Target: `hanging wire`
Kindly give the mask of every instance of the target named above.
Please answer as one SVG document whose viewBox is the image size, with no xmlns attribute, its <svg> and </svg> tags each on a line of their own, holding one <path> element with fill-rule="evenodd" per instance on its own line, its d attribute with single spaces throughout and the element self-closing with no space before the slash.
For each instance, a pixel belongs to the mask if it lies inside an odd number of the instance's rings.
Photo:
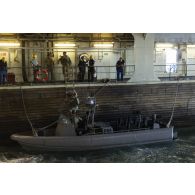
<svg viewBox="0 0 195 195">
<path fill-rule="evenodd" d="M 107 86 L 108 86 L 111 80 L 108 80 L 100 89 L 96 90 L 95 94 L 94 92 L 94 97 L 98 95 L 97 94 L 101 93 L 99 92 L 102 91 L 102 89 L 103 89 Z"/>
<path fill-rule="evenodd" d="M 33 135 L 36 136 L 38 136 L 37 132 L 40 131 L 42 131 L 52 126 L 58 122 L 58 119 L 55 121 L 46 126 L 43 126 L 45 127 L 35 129 L 33 126 L 33 125 L 28 115 L 24 100 L 23 91 L 21 86 L 20 85 L 22 100 L 24 110 L 25 114 L 25 115 L 31 127 Z"/>
<path fill-rule="evenodd" d="M 36 136 L 38 136 L 36 129 L 34 128 L 32 123 L 28 115 L 26 107 L 24 102 L 24 98 L 23 93 L 22 86 L 20 86 L 21 93 L 23 106 L 25 114 L 26 117 L 31 127 L 33 135 Z"/>
<path fill-rule="evenodd" d="M 36 129 L 39 131 L 42 131 L 47 129 L 57 123 L 59 119 L 57 119 L 57 120 L 48 125 L 44 127 Z"/>
<path fill-rule="evenodd" d="M 169 128 L 173 118 L 175 107 L 176 102 L 179 90 L 179 77 L 178 79 L 177 86 L 175 96 L 173 105 L 170 119 L 169 120 L 169 121 L 166 126 L 168 127 L 166 128 Z"/>
</svg>

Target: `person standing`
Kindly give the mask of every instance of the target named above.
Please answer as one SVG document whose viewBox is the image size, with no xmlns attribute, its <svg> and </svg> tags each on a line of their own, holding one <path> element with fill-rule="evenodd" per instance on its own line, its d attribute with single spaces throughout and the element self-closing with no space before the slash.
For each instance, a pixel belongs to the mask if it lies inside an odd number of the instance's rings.
<svg viewBox="0 0 195 195">
<path fill-rule="evenodd" d="M 86 69 L 87 63 L 84 58 L 84 57 L 83 55 L 79 61 L 78 68 L 79 66 L 79 81 L 83 82 L 84 81 Z"/>
<path fill-rule="evenodd" d="M 1 57 L 3 58 L 0 60 L 0 84 L 5 84 L 5 83 L 7 80 L 7 62 L 5 61 L 5 57 Z"/>
<path fill-rule="evenodd" d="M 88 72 L 88 82 L 94 82 L 95 67 L 94 66 L 95 62 L 91 54 L 89 61 Z"/>
<path fill-rule="evenodd" d="M 38 80 L 37 76 L 37 72 L 40 70 L 40 66 L 37 59 L 37 56 L 33 54 L 31 62 L 31 64 L 33 68 L 34 82 Z"/>
<path fill-rule="evenodd" d="M 121 80 L 122 81 L 123 81 L 123 77 L 124 69 L 125 62 L 122 57 L 120 57 L 116 64 L 117 77 L 117 81 Z"/>
<path fill-rule="evenodd" d="M 65 51 L 64 53 L 63 51 L 63 57 L 62 55 L 58 61 L 61 62 L 62 66 L 62 73 L 63 71 L 65 81 L 68 81 L 69 79 L 69 75 L 70 77 L 69 73 L 70 69 L 72 63 L 70 58 Z"/>
<path fill-rule="evenodd" d="M 49 52 L 45 61 L 46 66 L 48 73 L 48 81 L 54 81 L 54 71 L 53 73 L 54 65 L 54 61 L 52 57 L 52 54 L 50 53 Z"/>
</svg>

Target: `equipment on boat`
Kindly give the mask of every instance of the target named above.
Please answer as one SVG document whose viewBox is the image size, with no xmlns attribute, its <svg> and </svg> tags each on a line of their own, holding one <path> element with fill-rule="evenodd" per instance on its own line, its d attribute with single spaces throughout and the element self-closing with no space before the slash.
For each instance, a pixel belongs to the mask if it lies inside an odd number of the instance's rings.
<svg viewBox="0 0 195 195">
<path fill-rule="evenodd" d="M 77 94 L 75 90 L 66 92 L 66 98 L 67 110 L 66 114 L 61 114 L 57 120 L 46 127 L 37 129 L 34 128 L 28 116 L 24 102 L 24 99 L 22 89 L 21 90 L 23 104 L 25 113 L 32 130 L 31 132 L 14 134 L 10 138 L 16 141 L 25 149 L 51 151 L 78 151 L 93 150 L 117 147 L 164 142 L 172 141 L 173 139 L 177 138 L 177 134 L 174 130 L 174 127 L 170 126 L 173 116 L 176 99 L 178 92 L 178 83 L 174 103 L 174 104 L 170 120 L 169 119 L 168 125 L 161 121 L 161 118 L 155 114 L 151 117 L 143 116 L 140 111 L 136 111 L 129 116 L 123 117 L 119 117 L 117 120 L 108 122 L 98 121 L 100 122 L 94 121 L 97 106 L 96 95 L 109 83 L 109 79 L 103 86 L 92 95 L 87 97 L 85 103 L 87 110 L 85 116 L 81 117 L 77 114 L 80 102 Z M 51 127 L 55 125 L 57 127 Z"/>
<path fill-rule="evenodd" d="M 133 117 L 120 118 L 116 121 L 108 122 L 94 122 L 95 111 L 97 106 L 95 97 L 88 96 L 86 100 L 86 105 L 88 109 L 86 113 L 86 116 L 82 118 L 77 115 L 77 109 L 73 112 L 70 106 L 69 111 L 69 115 L 63 115 L 62 113 L 57 121 L 57 126 L 53 128 L 43 129 L 44 133 L 42 134 L 37 130 L 37 135 L 33 135 L 28 133 L 18 134 L 12 134 L 11 139 L 16 141 L 25 149 L 31 150 L 52 151 L 78 151 L 93 150 L 117 147 L 135 145 L 163 142 L 170 141 L 176 138 L 173 127 L 166 127 L 166 125 L 160 122 L 159 118 L 155 115 L 151 118 L 143 117 L 140 112 L 136 112 Z M 76 94 L 75 98 L 78 98 Z"/>
</svg>

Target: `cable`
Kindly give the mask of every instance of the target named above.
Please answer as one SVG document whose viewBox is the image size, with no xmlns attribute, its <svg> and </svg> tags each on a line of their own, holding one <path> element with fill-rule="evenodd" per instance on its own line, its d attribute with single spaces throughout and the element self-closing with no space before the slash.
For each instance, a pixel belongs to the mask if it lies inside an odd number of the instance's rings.
<svg viewBox="0 0 195 195">
<path fill-rule="evenodd" d="M 27 113 L 26 107 L 24 101 L 23 92 L 21 86 L 20 86 L 22 97 L 22 101 L 24 109 L 25 114 L 28 121 L 30 125 L 34 136 L 38 136 L 37 131 L 41 131 L 47 129 L 47 128 L 52 126 L 58 122 L 58 120 L 55 121 L 48 125 L 44 127 L 35 129 L 33 126 L 31 121 Z"/>
<path fill-rule="evenodd" d="M 41 131 L 46 129 L 52 126 L 58 122 L 58 120 L 55 121 L 48 125 L 44 127 L 40 128 L 38 128 L 38 131 Z"/>
<path fill-rule="evenodd" d="M 22 97 L 22 101 L 25 114 L 26 117 L 31 127 L 33 135 L 36 136 L 38 136 L 36 129 L 34 128 L 30 119 L 27 113 L 26 107 L 24 101 L 23 93 L 22 88 L 22 86 L 20 86 L 21 93 Z"/>
<path fill-rule="evenodd" d="M 98 93 L 109 84 L 111 80 L 108 80 L 103 86 L 94 93 L 94 97 L 97 96 Z"/>
<path fill-rule="evenodd" d="M 176 101 L 178 95 L 179 87 L 179 79 L 178 79 L 176 92 L 173 105 L 171 116 L 169 120 L 169 121 L 166 126 L 168 127 L 166 128 L 169 128 L 173 118 L 174 112 Z"/>
</svg>

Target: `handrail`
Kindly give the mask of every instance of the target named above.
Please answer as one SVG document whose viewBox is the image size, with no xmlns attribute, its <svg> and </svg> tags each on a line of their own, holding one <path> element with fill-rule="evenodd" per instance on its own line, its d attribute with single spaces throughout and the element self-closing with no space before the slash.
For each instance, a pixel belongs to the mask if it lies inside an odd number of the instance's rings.
<svg viewBox="0 0 195 195">
<path fill-rule="evenodd" d="M 155 64 L 154 67 L 154 71 L 157 76 L 161 77 L 165 77 L 169 76 L 170 77 L 174 77 L 176 76 L 187 77 L 185 78 L 195 76 L 195 64 L 190 63 L 188 64 L 184 63 L 186 64 L 175 63 L 177 64 Z"/>
<path fill-rule="evenodd" d="M 97 80 L 106 79 L 116 79 L 116 65 L 109 66 L 103 65 L 97 65 L 99 66 L 94 66 L 97 77 Z M 7 73 L 10 74 L 15 75 L 16 79 L 16 82 L 22 82 L 22 78 L 23 68 L 20 66 L 8 66 L 7 69 Z M 64 77 L 62 69 L 63 66 L 60 64 L 55 64 L 53 68 L 53 74 L 55 78 L 51 81 L 64 81 Z M 77 79 L 78 77 L 79 69 L 78 65 L 74 65 L 74 66 L 69 67 L 68 75 L 69 79 L 68 80 L 70 81 L 75 80 L 79 80 Z M 34 81 L 34 75 L 35 73 L 31 64 L 29 64 L 29 65 L 25 67 L 27 78 L 28 76 L 28 81 L 32 83 L 37 81 Z M 125 78 L 130 78 L 133 74 L 135 71 L 135 65 L 125 65 L 124 70 L 124 75 L 127 77 Z M 37 70 L 40 70 L 41 73 L 43 69 L 44 70 L 47 69 L 45 65 L 41 65 L 43 66 L 37 66 Z M 88 67 L 86 67 L 85 80 L 88 80 Z M 47 82 L 47 80 L 44 81 Z"/>
<path fill-rule="evenodd" d="M 188 64 L 182 64 L 176 63 L 178 64 L 169 64 L 171 65 L 163 64 L 155 64 L 154 67 L 154 73 L 160 78 L 169 78 L 171 81 L 171 78 L 178 77 L 182 77 L 186 79 L 190 78 L 195 80 L 195 64 L 190 63 Z M 109 66 L 103 65 L 97 65 L 99 66 L 95 66 L 96 76 L 97 74 L 97 80 L 108 79 L 115 80 L 116 78 L 116 66 L 114 65 Z M 23 81 L 22 77 L 23 69 L 21 66 L 8 66 L 8 73 L 12 73 L 15 75 L 16 81 L 22 83 Z M 51 81 L 53 82 L 64 81 L 64 78 L 62 70 L 62 65 L 60 64 L 55 64 L 54 67 L 54 74 L 55 78 Z M 69 77 L 70 77 L 69 81 L 78 81 L 78 77 L 79 69 L 77 65 L 74 65 L 70 67 L 69 72 Z M 131 64 L 127 64 L 124 68 L 124 74 L 125 78 L 131 78 L 135 71 L 135 65 Z M 30 63 L 25 69 L 29 83 L 37 82 L 33 80 L 33 68 Z M 88 69 L 86 66 L 85 81 L 87 81 L 88 75 Z M 41 68 L 41 69 L 45 69 L 45 68 L 44 64 Z M 50 82 L 48 81 L 43 81 L 46 82 Z"/>
</svg>

